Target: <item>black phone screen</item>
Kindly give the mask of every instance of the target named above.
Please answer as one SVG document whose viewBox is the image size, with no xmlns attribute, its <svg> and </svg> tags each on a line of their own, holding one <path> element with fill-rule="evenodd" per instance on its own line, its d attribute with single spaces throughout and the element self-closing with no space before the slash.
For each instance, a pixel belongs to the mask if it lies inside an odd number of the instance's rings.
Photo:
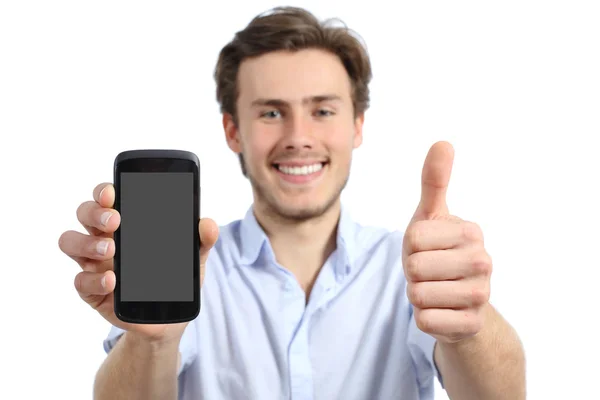
<svg viewBox="0 0 600 400">
<path fill-rule="evenodd" d="M 120 228 L 120 263 L 121 267 L 120 284 L 120 301 L 163 302 L 182 302 L 194 300 L 193 258 L 194 250 L 194 175 L 189 172 L 121 172 L 120 211 L 122 216 Z"/>
<path fill-rule="evenodd" d="M 198 315 L 200 307 L 199 234 L 198 230 L 199 216 L 199 161 L 193 153 L 171 150 L 135 150 L 122 153 L 115 159 L 115 209 L 120 213 L 121 221 L 114 235 L 115 243 L 114 271 L 116 276 L 115 296 L 115 312 L 118 318 L 124 321 L 138 323 L 170 323 L 191 320 Z"/>
</svg>

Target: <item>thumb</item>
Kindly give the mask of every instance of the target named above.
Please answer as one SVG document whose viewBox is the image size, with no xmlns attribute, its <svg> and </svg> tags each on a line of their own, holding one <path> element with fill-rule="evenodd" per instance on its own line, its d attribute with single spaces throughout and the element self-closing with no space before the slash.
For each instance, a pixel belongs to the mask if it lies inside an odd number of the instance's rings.
<svg viewBox="0 0 600 400">
<path fill-rule="evenodd" d="M 445 216 L 449 215 L 449 210 L 447 205 L 446 196 L 452 170 L 454 155 L 454 150 L 451 144 L 447 142 L 441 141 L 434 144 L 430 149 L 425 160 L 422 171 L 422 185 L 420 202 L 414 215 L 413 220 L 434 218 L 440 216 Z"/>
<path fill-rule="evenodd" d="M 217 225 L 212 219 L 204 218 L 199 221 L 200 250 L 200 259 L 201 277 L 201 281 L 203 281 L 205 271 L 205 267 L 210 251 L 215 244 L 218 238 L 219 234 L 219 230 Z"/>
</svg>

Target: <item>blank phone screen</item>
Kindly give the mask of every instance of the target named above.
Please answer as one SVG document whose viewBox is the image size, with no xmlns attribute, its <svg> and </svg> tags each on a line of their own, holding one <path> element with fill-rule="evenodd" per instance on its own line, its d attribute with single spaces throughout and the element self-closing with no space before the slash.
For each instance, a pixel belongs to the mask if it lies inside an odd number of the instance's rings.
<svg viewBox="0 0 600 400">
<path fill-rule="evenodd" d="M 120 210 L 121 214 L 120 235 L 120 291 L 121 301 L 142 302 L 182 302 L 194 300 L 194 224 L 198 224 L 194 219 L 194 173 L 154 172 L 122 172 L 120 176 Z"/>
</svg>

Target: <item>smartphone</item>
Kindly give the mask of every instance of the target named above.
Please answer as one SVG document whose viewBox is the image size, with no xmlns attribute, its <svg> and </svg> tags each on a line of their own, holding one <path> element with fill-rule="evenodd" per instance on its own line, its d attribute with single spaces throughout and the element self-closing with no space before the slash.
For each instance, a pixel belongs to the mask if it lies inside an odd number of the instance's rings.
<svg viewBox="0 0 600 400">
<path fill-rule="evenodd" d="M 114 257 L 114 272 L 116 276 L 116 284 L 114 292 L 114 310 L 117 317 L 124 322 L 143 324 L 168 324 L 190 321 L 197 317 L 200 311 L 200 262 L 199 258 L 200 172 L 199 159 L 194 153 L 180 150 L 141 149 L 124 151 L 117 155 L 114 162 L 115 209 L 120 213 L 121 224 L 114 234 L 116 249 Z"/>
</svg>

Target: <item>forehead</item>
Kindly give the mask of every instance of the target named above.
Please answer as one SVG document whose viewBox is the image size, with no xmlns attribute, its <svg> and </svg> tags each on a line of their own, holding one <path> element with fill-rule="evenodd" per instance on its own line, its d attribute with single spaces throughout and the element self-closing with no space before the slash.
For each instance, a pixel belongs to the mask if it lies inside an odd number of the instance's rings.
<svg viewBox="0 0 600 400">
<path fill-rule="evenodd" d="M 321 50 L 308 49 L 294 52 L 273 52 L 252 59 L 246 60 L 240 66 L 238 78 L 240 101 L 245 102 L 250 102 L 257 98 L 276 98 L 294 102 L 305 97 L 325 94 L 335 94 L 343 98 L 350 98 L 351 90 L 351 85 L 349 77 L 339 58 L 335 55 Z"/>
</svg>

